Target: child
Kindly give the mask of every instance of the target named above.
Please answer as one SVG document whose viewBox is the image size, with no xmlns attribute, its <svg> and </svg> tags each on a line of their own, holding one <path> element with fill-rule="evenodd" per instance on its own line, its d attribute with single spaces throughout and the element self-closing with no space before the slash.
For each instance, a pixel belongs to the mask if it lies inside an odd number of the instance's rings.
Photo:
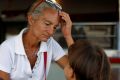
<svg viewBox="0 0 120 80">
<path fill-rule="evenodd" d="M 72 45 L 71 46 L 68 50 L 68 53 L 69 63 L 65 68 L 64 70 L 65 74 L 67 80 L 110 80 L 110 76 L 111 72 L 110 63 L 104 51 L 99 47 L 91 44 L 89 41 L 85 40 L 81 40 L 77 41 Z"/>
</svg>

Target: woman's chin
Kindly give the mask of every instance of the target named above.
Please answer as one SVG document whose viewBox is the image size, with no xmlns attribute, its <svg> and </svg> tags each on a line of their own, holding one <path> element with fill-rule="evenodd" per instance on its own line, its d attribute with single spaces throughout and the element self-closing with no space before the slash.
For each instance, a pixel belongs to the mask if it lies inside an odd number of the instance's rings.
<svg viewBox="0 0 120 80">
<path fill-rule="evenodd" d="M 48 38 L 45 38 L 40 41 L 42 41 L 47 42 Z"/>
</svg>

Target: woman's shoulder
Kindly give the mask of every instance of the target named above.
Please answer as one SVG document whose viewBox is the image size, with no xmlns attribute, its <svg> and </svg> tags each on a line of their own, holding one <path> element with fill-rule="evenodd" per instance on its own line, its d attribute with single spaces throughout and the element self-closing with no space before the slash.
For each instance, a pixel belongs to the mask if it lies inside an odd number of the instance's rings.
<svg viewBox="0 0 120 80">
<path fill-rule="evenodd" d="M 0 46 L 10 46 L 8 45 L 12 46 L 15 42 L 15 38 L 17 37 L 11 37 L 13 38 L 6 39 L 6 40 L 2 42 Z"/>
</svg>

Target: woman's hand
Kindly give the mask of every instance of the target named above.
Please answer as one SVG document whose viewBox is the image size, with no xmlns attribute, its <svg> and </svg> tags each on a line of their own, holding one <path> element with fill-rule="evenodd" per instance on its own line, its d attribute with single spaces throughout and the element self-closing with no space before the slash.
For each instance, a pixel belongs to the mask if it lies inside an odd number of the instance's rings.
<svg viewBox="0 0 120 80">
<path fill-rule="evenodd" d="M 59 14 L 61 18 L 60 23 L 61 21 L 61 29 L 64 36 L 64 38 L 72 37 L 71 36 L 71 34 L 72 22 L 69 16 L 69 14 L 67 14 L 67 13 L 62 11 L 62 12 L 59 13 Z"/>
<path fill-rule="evenodd" d="M 68 47 L 74 43 L 71 32 L 72 26 L 72 22 L 69 15 L 70 14 L 66 14 L 68 13 L 61 11 L 63 12 L 59 12 L 59 14 L 61 18 L 60 23 L 61 21 L 61 30 L 65 39 L 67 43 Z"/>
</svg>

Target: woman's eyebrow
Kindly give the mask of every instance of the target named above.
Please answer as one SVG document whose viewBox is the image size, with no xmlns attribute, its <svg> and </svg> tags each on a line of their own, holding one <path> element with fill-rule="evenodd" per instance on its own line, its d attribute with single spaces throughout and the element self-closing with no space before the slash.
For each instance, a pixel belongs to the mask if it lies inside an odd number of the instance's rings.
<svg viewBox="0 0 120 80">
<path fill-rule="evenodd" d="M 44 18 L 44 21 L 50 23 L 51 24 L 55 24 L 49 20 L 48 20 Z M 59 26 L 59 23 L 55 25 L 55 26 Z"/>
<path fill-rule="evenodd" d="M 44 21 L 49 23 L 52 24 L 52 22 L 46 19 L 44 19 Z"/>
<path fill-rule="evenodd" d="M 48 22 L 52 24 L 53 23 L 47 20 L 44 21 L 47 22 Z"/>
</svg>

